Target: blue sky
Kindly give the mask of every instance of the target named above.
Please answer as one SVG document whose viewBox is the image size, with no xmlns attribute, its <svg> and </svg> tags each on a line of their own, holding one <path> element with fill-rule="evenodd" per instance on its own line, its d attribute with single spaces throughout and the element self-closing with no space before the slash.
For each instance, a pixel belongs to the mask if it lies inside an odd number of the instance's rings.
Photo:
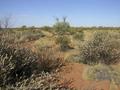
<svg viewBox="0 0 120 90">
<path fill-rule="evenodd" d="M 63 18 L 61 17 L 66 16 L 67 16 L 68 21 L 74 26 L 120 26 L 120 0 L 0 0 L 0 16 L 2 16 L 11 15 L 12 17 L 13 22 L 13 26 L 20 26 L 24 25 L 31 26 L 40 26 L 49 25 L 53 25 L 55 21 L 55 17 Z"/>
</svg>

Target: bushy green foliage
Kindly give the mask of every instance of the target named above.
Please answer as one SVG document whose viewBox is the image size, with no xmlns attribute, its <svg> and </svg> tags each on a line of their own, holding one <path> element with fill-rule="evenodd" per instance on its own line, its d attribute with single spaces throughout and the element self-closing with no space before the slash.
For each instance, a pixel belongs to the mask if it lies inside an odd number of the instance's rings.
<svg viewBox="0 0 120 90">
<path fill-rule="evenodd" d="M 59 21 L 58 17 L 56 21 L 58 21 L 53 25 L 55 26 L 53 26 L 56 32 L 60 35 L 66 34 L 64 33 L 67 32 L 71 29 L 70 28 L 69 22 L 66 21 L 66 18 L 63 18 L 63 21 Z"/>
<path fill-rule="evenodd" d="M 73 36 L 75 39 L 83 41 L 84 39 L 84 32 L 82 31 L 75 33 Z"/>
<path fill-rule="evenodd" d="M 20 29 L 22 30 L 26 30 L 27 28 L 26 24 L 25 26 L 24 24 L 23 27 L 22 25 Z"/>
<path fill-rule="evenodd" d="M 62 51 L 65 51 L 70 48 L 69 45 L 70 41 L 71 42 L 69 38 L 66 36 L 58 36 L 56 39 L 56 43 L 59 44 Z"/>
<path fill-rule="evenodd" d="M 86 41 L 82 48 L 80 52 L 81 52 L 81 61 L 87 64 L 96 64 L 100 63 L 107 64 L 114 64 L 120 61 L 120 38 L 115 38 L 116 36 L 112 34 L 114 33 L 102 32 L 96 32 L 93 34 L 93 38 L 89 39 L 91 40 Z"/>
<path fill-rule="evenodd" d="M 79 63 L 80 57 L 79 55 L 70 55 L 70 56 L 66 58 L 66 62 L 71 63 L 71 62 L 74 63 Z"/>
<path fill-rule="evenodd" d="M 35 26 L 31 26 L 30 28 L 29 26 L 29 29 L 34 31 L 36 28 Z"/>
<path fill-rule="evenodd" d="M 39 51 L 41 51 L 41 49 L 48 48 L 48 49 L 53 47 L 54 45 L 54 41 L 50 38 L 45 39 L 47 38 L 42 38 L 40 39 L 36 41 L 35 40 L 34 47 Z"/>
</svg>

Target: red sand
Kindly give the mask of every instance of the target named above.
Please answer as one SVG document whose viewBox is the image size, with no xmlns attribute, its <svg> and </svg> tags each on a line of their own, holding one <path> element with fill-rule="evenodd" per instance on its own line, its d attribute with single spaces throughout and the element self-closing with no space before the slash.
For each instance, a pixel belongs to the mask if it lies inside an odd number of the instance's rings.
<svg viewBox="0 0 120 90">
<path fill-rule="evenodd" d="M 89 90 L 87 89 L 92 90 L 109 90 L 110 88 L 110 82 L 108 81 L 92 81 L 84 80 L 83 77 L 83 72 L 85 65 L 84 64 L 74 63 L 73 64 L 69 64 L 69 65 L 63 67 L 60 73 L 61 76 L 63 77 L 64 81 L 71 81 L 70 87 L 73 87 L 77 89 L 78 90 Z"/>
</svg>

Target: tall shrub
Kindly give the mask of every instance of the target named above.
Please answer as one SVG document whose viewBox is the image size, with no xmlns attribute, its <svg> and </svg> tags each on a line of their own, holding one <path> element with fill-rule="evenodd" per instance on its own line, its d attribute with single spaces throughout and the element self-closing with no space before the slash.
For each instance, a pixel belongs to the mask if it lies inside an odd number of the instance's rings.
<svg viewBox="0 0 120 90">
<path fill-rule="evenodd" d="M 104 32 L 95 32 L 93 36 L 93 38 L 89 39 L 91 40 L 86 41 L 84 45 L 81 50 L 81 58 L 82 62 L 83 62 L 87 64 L 96 64 L 100 63 L 107 64 L 114 64 L 120 61 L 120 39 L 115 38 L 112 33 Z"/>
<path fill-rule="evenodd" d="M 53 27 L 54 27 L 55 31 L 60 35 L 62 35 L 66 32 L 69 31 L 70 27 L 70 26 L 69 22 L 66 21 L 66 17 L 63 17 L 63 21 L 59 21 L 58 17 L 56 20 L 56 22 Z"/>
</svg>

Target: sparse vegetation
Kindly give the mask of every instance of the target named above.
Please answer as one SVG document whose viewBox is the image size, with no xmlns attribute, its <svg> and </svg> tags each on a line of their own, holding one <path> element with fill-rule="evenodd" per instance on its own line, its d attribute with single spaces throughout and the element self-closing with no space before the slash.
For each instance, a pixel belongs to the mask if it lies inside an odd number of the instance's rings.
<svg viewBox="0 0 120 90">
<path fill-rule="evenodd" d="M 42 37 L 44 37 L 44 34 L 42 32 L 33 30 L 34 31 L 27 31 L 29 30 L 23 31 L 18 31 L 13 30 L 9 31 L 1 31 L 0 41 L 4 41 L 10 44 L 12 44 L 19 43 L 17 44 L 31 41 L 37 40 Z"/>
<path fill-rule="evenodd" d="M 66 36 L 58 36 L 56 40 L 56 44 L 59 44 L 60 45 L 60 49 L 63 51 L 65 51 L 69 49 L 70 48 L 69 43 L 70 43 L 70 39 Z"/>
<path fill-rule="evenodd" d="M 73 88 L 71 88 L 72 82 L 76 82 L 63 79 L 64 75 L 62 75 L 64 67 L 68 69 L 67 70 L 70 74 L 75 75 L 77 73 L 81 75 L 82 73 L 81 69 L 84 69 L 80 66 L 83 65 L 88 68 L 86 69 L 85 69 L 84 73 L 83 73 L 87 80 L 103 81 L 106 80 L 110 81 L 112 85 L 116 85 L 119 86 L 120 84 L 120 70 L 117 65 L 119 65 L 120 61 L 120 37 L 119 28 L 117 28 L 117 30 L 113 28 L 95 28 L 97 27 L 91 28 L 80 28 L 70 27 L 69 22 L 66 22 L 66 18 L 63 18 L 63 21 L 59 21 L 57 18 L 57 21 L 53 27 L 47 27 L 47 26 L 40 28 L 23 26 L 22 28 L 15 28 L 7 30 L 1 30 L 0 33 L 0 89 L 4 90 L 8 89 L 13 90 L 31 90 L 35 89 L 40 90 L 53 90 L 51 89 L 58 90 L 74 90 L 74 86 Z M 91 90 L 96 88 L 92 84 L 85 87 L 80 87 L 81 90 L 84 89 Z M 67 75 L 69 76 L 67 77 L 71 79 L 71 77 L 73 78 L 77 81 L 77 77 Z M 76 68 L 74 74 L 74 72 L 70 73 L 71 72 L 72 68 Z M 75 64 L 79 66 L 73 67 L 71 66 Z M 83 79 L 80 75 L 82 81 L 84 82 L 84 77 Z M 115 69 L 112 65 L 116 66 L 116 68 Z M 61 82 L 61 80 L 64 80 L 65 82 Z M 79 68 L 78 71 L 76 69 Z M 80 69 L 81 72 L 79 72 Z M 108 30 L 111 29 L 113 30 Z M 70 68 L 70 72 L 69 71 Z"/>
<path fill-rule="evenodd" d="M 0 90 L 120 90 L 120 0 L 0 0 Z"/>
<path fill-rule="evenodd" d="M 83 41 L 84 39 L 84 32 L 82 31 L 78 31 L 80 32 L 76 32 L 73 36 L 75 39 Z"/>
</svg>

